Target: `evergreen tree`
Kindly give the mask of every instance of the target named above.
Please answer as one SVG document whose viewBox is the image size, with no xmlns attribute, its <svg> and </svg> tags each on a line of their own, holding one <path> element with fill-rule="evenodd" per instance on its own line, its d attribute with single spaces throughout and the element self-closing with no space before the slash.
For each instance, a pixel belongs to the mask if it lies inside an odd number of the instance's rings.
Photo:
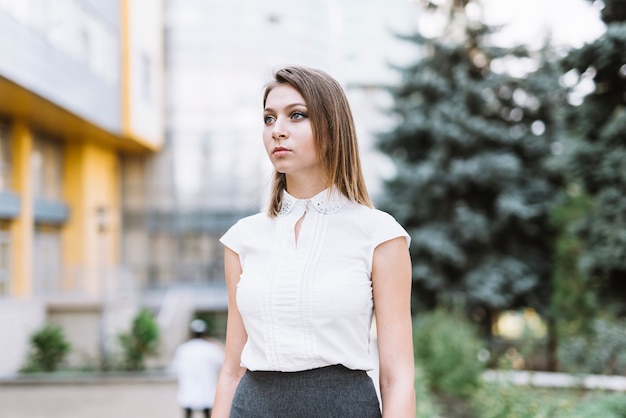
<svg viewBox="0 0 626 418">
<path fill-rule="evenodd" d="M 549 212 L 561 186 L 560 175 L 549 168 L 547 161 L 562 132 L 557 111 L 565 100 L 558 82 L 558 70 L 547 50 L 533 54 L 522 46 L 511 49 L 498 48 L 488 42 L 493 29 L 480 22 L 468 19 L 465 8 L 469 2 L 456 0 L 447 4 L 449 21 L 447 33 L 436 38 L 427 38 L 418 33 L 404 38 L 420 47 L 424 54 L 414 64 L 401 69 L 403 82 L 392 90 L 397 126 L 380 137 L 379 148 L 394 158 L 397 175 L 386 183 L 386 197 L 383 204 L 411 233 L 412 244 L 414 308 L 419 309 L 461 303 L 488 327 L 498 310 L 531 305 L 540 311 L 548 306 L 554 233 L 549 223 Z M 525 73 L 516 76 L 506 69 L 510 66 L 531 68 Z"/>
<path fill-rule="evenodd" d="M 581 274 L 578 262 L 582 248 L 580 240 L 571 228 L 589 211 L 590 197 L 581 194 L 580 189 L 576 183 L 572 183 L 565 198 L 551 213 L 552 224 L 560 231 L 556 241 L 556 251 L 553 275 L 553 290 L 550 309 L 550 318 L 557 329 L 552 330 L 558 334 L 553 337 L 560 339 L 584 335 L 590 335 L 594 316 L 597 306 L 594 289 L 588 278 Z"/>
<path fill-rule="evenodd" d="M 581 182 L 585 192 L 593 198 L 592 207 L 579 226 L 579 236 L 582 242 L 581 266 L 589 279 L 596 283 L 601 297 L 606 301 L 622 301 L 621 308 L 626 294 L 626 0 L 605 0 L 601 16 L 607 27 L 605 34 L 595 41 L 571 52 L 563 61 L 565 71 L 578 74 L 582 78 L 593 79 L 595 90 L 586 96 L 581 105 L 572 107 L 569 120 L 573 135 L 580 138 L 569 160 L 571 175 Z"/>
</svg>

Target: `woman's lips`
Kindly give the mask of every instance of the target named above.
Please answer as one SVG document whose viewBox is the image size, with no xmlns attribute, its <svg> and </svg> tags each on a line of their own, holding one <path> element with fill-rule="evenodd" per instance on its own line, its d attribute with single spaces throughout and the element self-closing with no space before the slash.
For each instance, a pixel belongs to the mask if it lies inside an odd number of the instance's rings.
<svg viewBox="0 0 626 418">
<path fill-rule="evenodd" d="M 289 149 L 282 147 L 275 147 L 273 150 L 272 154 L 275 156 L 279 157 L 287 155 L 290 151 Z"/>
</svg>

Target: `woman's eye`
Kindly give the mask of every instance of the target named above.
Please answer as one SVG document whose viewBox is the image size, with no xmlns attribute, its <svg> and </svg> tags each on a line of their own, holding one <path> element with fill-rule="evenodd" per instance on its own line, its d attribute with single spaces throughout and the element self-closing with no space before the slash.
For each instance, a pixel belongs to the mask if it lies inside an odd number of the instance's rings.
<svg viewBox="0 0 626 418">
<path fill-rule="evenodd" d="M 266 115 L 265 117 L 264 115 L 264 123 L 266 124 L 270 124 L 274 122 L 275 121 L 275 117 L 270 115 Z"/>
<path fill-rule="evenodd" d="M 307 117 L 307 115 L 302 112 L 293 112 L 291 116 L 292 118 L 298 120 L 303 119 Z"/>
</svg>

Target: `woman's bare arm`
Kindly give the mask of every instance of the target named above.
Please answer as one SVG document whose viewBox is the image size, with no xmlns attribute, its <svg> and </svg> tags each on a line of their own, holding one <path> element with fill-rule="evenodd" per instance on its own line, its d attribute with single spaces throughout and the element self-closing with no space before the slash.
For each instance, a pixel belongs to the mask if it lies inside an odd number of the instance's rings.
<svg viewBox="0 0 626 418">
<path fill-rule="evenodd" d="M 226 247 L 224 256 L 225 266 L 225 271 L 228 294 L 228 313 L 224 364 L 223 365 L 219 376 L 215 402 L 212 414 L 212 417 L 225 418 L 229 416 L 233 397 L 238 384 L 245 371 L 240 365 L 241 353 L 247 337 L 243 322 L 236 304 L 236 290 L 242 270 L 238 254 Z"/>
<path fill-rule="evenodd" d="M 380 383 L 383 417 L 402 418 L 415 418 L 414 363 L 411 310 L 410 310 L 412 270 L 406 239 L 402 236 L 380 244 L 375 250 L 374 254 L 372 274 L 373 291 L 380 364 Z"/>
</svg>

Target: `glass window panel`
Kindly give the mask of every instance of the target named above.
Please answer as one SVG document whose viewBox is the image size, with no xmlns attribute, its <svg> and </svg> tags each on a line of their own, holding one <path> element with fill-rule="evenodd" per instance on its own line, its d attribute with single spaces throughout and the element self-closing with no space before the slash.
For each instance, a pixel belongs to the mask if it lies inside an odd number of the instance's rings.
<svg viewBox="0 0 626 418">
<path fill-rule="evenodd" d="M 61 273 L 61 240 L 58 228 L 52 227 L 38 226 L 34 239 L 34 251 L 33 268 L 35 293 L 41 295 L 57 293 L 61 290 L 61 285 L 60 281 Z"/>
<path fill-rule="evenodd" d="M 52 138 L 42 135 L 37 134 L 35 137 L 31 166 L 33 177 L 33 192 L 36 197 L 54 200 L 60 200 L 62 187 L 62 144 L 58 141 Z"/>
</svg>

